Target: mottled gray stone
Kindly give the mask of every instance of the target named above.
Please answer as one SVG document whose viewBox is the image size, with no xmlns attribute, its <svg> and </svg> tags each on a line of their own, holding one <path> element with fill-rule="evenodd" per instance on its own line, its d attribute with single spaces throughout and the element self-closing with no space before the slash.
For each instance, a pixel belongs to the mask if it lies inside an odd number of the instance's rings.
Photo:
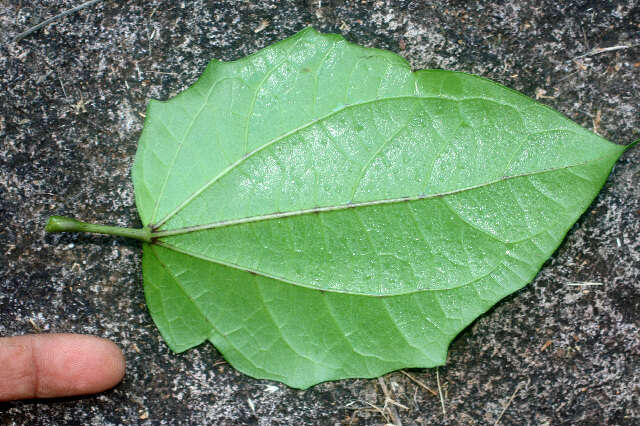
<svg viewBox="0 0 640 426">
<path fill-rule="evenodd" d="M 302 392 L 277 383 L 252 379 L 234 371 L 208 343 L 178 356 L 170 352 L 161 339 L 145 307 L 141 283 L 140 247 L 136 242 L 83 235 L 44 235 L 43 226 L 50 214 L 70 214 L 91 221 L 139 227 L 129 174 L 148 99 L 167 99 L 192 84 L 210 59 L 236 60 L 311 24 L 321 31 L 340 32 L 353 42 L 396 51 L 417 68 L 444 68 L 478 73 L 536 98 L 613 141 L 626 144 L 640 136 L 640 7 L 638 0 L 586 1 L 320 1 L 107 1 L 63 19 L 14 44 L 12 36 L 81 0 L 26 1 L 2 0 L 0 12 L 0 336 L 44 331 L 88 333 L 110 338 L 123 348 L 128 362 L 126 378 L 116 389 L 86 398 L 0 403 L 0 423 L 29 424 L 213 423 L 218 424 L 377 424 L 389 421 L 367 404 L 384 407 L 384 395 L 377 380 L 348 380 L 322 384 Z M 445 422 L 439 399 L 397 372 L 384 377 L 393 398 L 403 405 L 394 407 L 404 424 L 493 424 L 518 386 L 518 391 L 501 419 L 504 424 L 640 424 L 640 148 L 625 153 L 595 202 L 531 285 L 504 300 L 460 335 L 451 346 L 447 365 L 439 369 L 447 413 Z M 409 372 L 432 388 L 436 388 L 435 369 Z M 595 48 L 636 46 L 582 57 Z M 566 285 L 578 281 L 599 282 L 601 286 L 582 287 Z"/>
</svg>

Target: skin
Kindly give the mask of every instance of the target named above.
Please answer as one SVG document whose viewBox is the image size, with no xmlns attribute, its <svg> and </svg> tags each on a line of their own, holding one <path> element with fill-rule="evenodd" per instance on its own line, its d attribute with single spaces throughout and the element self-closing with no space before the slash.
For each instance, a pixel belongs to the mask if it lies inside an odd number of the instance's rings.
<svg viewBox="0 0 640 426">
<path fill-rule="evenodd" d="M 92 336 L 71 334 L 40 334 L 0 338 L 0 401 L 7 401 L 21 399 L 63 397 L 96 393 L 111 388 L 120 382 L 124 376 L 125 362 L 122 352 L 115 344 L 108 340 Z"/>
</svg>

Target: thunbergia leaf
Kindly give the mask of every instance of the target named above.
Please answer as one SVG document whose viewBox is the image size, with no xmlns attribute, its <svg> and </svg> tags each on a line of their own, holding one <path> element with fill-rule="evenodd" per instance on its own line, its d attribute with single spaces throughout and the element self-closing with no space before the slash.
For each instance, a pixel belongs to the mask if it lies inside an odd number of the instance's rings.
<svg viewBox="0 0 640 426">
<path fill-rule="evenodd" d="M 137 207 L 145 227 L 128 235 L 143 241 L 144 287 L 149 310 L 167 344 L 177 353 L 209 340 L 233 366 L 251 376 L 281 381 L 302 389 L 323 381 L 352 377 L 375 377 L 396 369 L 443 365 L 449 343 L 460 331 L 499 300 L 528 284 L 597 194 L 624 148 L 589 132 L 558 113 L 494 82 L 463 73 L 438 70 L 412 71 L 405 60 L 393 53 L 350 44 L 341 37 L 308 29 L 236 62 L 212 61 L 196 84 L 168 102 L 150 102 L 133 169 Z M 53 218 L 49 230 L 81 229 L 63 218 Z M 82 223 L 83 230 L 107 232 Z"/>
</svg>

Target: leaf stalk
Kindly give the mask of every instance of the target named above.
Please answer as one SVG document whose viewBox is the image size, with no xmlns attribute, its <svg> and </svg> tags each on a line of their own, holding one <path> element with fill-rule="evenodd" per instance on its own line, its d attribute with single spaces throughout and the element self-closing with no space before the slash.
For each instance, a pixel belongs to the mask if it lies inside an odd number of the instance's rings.
<svg viewBox="0 0 640 426">
<path fill-rule="evenodd" d="M 147 227 L 137 229 L 87 223 L 72 218 L 61 216 L 51 216 L 48 221 L 45 230 L 52 233 L 67 232 L 85 232 L 124 237 L 131 238 L 148 243 L 152 243 L 152 235 L 151 230 Z"/>
</svg>

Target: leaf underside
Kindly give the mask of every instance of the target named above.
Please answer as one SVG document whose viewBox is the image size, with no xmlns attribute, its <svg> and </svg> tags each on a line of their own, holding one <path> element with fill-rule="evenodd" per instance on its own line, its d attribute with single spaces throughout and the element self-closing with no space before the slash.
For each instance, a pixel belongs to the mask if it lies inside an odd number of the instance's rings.
<svg viewBox="0 0 640 426">
<path fill-rule="evenodd" d="M 460 331 L 499 300 L 530 282 L 601 188 L 623 148 L 590 133 L 558 113 L 496 83 L 467 74 L 438 70 L 412 72 L 404 59 L 390 52 L 357 46 L 338 36 L 308 29 L 239 61 L 227 63 L 212 61 L 196 84 L 168 102 L 150 102 L 133 170 L 137 206 L 143 222 L 154 230 L 154 244 L 144 244 L 143 268 L 145 293 L 151 314 L 167 344 L 178 353 L 209 339 L 233 366 L 251 376 L 276 380 L 303 389 L 322 381 L 352 377 L 374 377 L 399 368 L 436 366 L 445 363 L 448 344 Z"/>
</svg>

